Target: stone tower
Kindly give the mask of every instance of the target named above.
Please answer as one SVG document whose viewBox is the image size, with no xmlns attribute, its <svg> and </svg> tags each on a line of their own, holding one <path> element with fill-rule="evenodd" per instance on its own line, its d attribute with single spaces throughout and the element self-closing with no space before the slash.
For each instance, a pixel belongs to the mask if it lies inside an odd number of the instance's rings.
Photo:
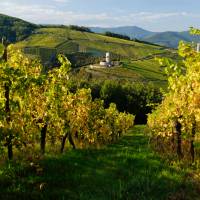
<svg viewBox="0 0 200 200">
<path fill-rule="evenodd" d="M 108 51 L 106 54 L 106 63 L 109 64 L 111 63 L 110 54 Z"/>
<path fill-rule="evenodd" d="M 197 51 L 199 54 L 200 50 L 200 43 L 197 43 Z"/>
</svg>

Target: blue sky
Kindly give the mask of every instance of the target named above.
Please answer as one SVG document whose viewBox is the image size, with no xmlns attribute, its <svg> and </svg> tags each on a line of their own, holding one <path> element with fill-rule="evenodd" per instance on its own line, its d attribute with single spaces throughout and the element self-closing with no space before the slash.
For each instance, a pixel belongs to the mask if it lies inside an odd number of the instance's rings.
<svg viewBox="0 0 200 200">
<path fill-rule="evenodd" d="M 88 26 L 101 26 L 106 27 L 127 26 L 139 26 L 146 29 L 154 31 L 168 31 L 166 30 L 178 31 L 187 30 L 190 26 L 200 27 L 200 0 L 0 0 L 0 13 L 18 17 L 31 22 L 43 24 L 74 24 Z"/>
</svg>

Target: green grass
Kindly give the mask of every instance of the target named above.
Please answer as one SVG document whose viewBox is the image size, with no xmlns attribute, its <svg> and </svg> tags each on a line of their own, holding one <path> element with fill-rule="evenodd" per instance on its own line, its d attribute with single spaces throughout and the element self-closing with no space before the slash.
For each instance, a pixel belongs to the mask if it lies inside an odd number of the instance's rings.
<svg viewBox="0 0 200 200">
<path fill-rule="evenodd" d="M 14 165 L 7 164 L 7 168 L 1 167 L 0 174 L 0 199 L 48 199 L 65 200 L 63 199 L 78 200 L 145 200 L 184 199 L 199 200 L 200 196 L 194 189 L 191 181 L 186 180 L 185 176 L 188 170 L 182 170 L 176 166 L 169 166 L 169 164 L 154 154 L 148 145 L 148 139 L 144 134 L 144 130 L 145 126 L 134 126 L 136 127 L 132 130 L 117 143 L 98 150 L 70 150 L 63 155 L 57 156 L 48 155 L 39 162 L 33 166 L 21 163 Z"/>
<path fill-rule="evenodd" d="M 154 59 L 150 58 L 152 59 L 144 59 L 135 61 L 125 60 L 123 61 L 121 66 L 120 67 L 102 68 L 96 68 L 92 69 L 88 68 L 84 68 L 87 73 L 91 73 L 93 76 L 93 78 L 109 79 L 128 80 L 134 82 L 140 82 L 140 81 L 145 83 L 148 82 L 152 82 L 156 87 L 166 89 L 167 87 L 167 78 L 164 74 L 163 70 L 159 67 L 159 63 Z"/>
<path fill-rule="evenodd" d="M 167 84 L 167 78 L 164 74 L 163 70 L 160 67 L 158 63 L 158 62 L 153 59 L 150 59 L 146 60 L 130 61 L 124 62 L 124 63 L 123 67 L 132 71 L 132 73 L 138 74 L 141 76 L 142 76 L 143 81 L 147 81 L 152 82 L 157 86 L 159 87 L 166 88 Z"/>
</svg>

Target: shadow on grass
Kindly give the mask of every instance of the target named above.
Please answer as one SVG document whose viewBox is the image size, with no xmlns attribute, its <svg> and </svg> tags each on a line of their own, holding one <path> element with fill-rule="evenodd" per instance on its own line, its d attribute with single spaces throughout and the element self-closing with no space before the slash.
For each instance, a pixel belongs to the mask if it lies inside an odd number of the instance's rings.
<svg viewBox="0 0 200 200">
<path fill-rule="evenodd" d="M 64 155 L 55 157 L 46 157 L 40 164 L 44 171 L 39 175 L 30 172 L 26 173 L 22 169 L 21 174 L 15 176 L 15 180 L 11 180 L 7 184 L 0 179 L 0 199 L 49 199 L 90 200 L 159 200 L 166 199 L 171 195 L 184 188 L 186 192 L 191 189 L 189 185 L 182 185 L 183 172 L 178 171 L 166 164 L 151 152 L 147 145 L 148 141 L 143 134 L 143 126 L 136 126 L 129 134 L 125 136 L 117 143 L 100 150 L 81 150 L 69 151 Z M 187 199 L 186 197 L 181 199 Z"/>
</svg>

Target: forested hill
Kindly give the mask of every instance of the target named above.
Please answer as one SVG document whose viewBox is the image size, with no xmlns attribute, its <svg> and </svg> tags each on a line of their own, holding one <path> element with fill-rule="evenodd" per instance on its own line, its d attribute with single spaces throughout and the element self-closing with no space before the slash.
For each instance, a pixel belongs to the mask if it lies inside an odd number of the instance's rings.
<svg viewBox="0 0 200 200">
<path fill-rule="evenodd" d="M 0 38 L 5 37 L 6 37 L 8 41 L 14 43 L 14 42 L 22 40 L 28 36 L 32 34 L 32 33 L 37 27 L 37 25 L 33 24 L 17 18 L 11 17 L 6 15 L 0 14 Z"/>
</svg>

